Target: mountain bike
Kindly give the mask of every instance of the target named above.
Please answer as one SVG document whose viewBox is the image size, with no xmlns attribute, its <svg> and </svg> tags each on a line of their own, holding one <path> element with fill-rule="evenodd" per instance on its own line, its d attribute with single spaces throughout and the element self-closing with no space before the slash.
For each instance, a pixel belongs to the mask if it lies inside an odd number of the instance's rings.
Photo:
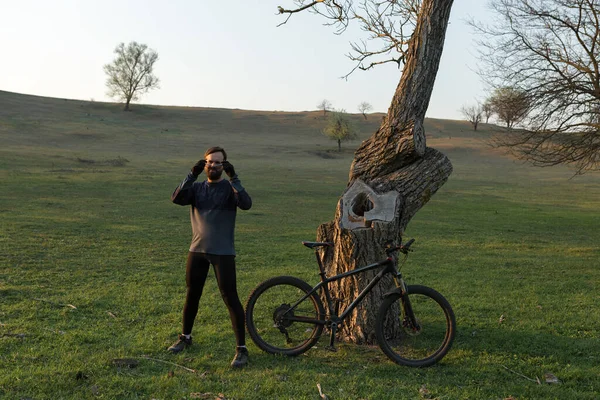
<svg viewBox="0 0 600 400">
<path fill-rule="evenodd" d="M 396 286 L 385 294 L 377 313 L 375 327 L 376 338 L 380 348 L 390 359 L 398 364 L 413 367 L 428 367 L 440 361 L 450 349 L 455 336 L 456 324 L 454 313 L 448 301 L 438 292 L 426 286 L 406 284 L 400 271 L 407 259 L 414 238 L 404 244 L 386 248 L 387 259 L 330 277 L 326 275 L 319 250 L 334 246 L 329 242 L 302 242 L 304 246 L 315 250 L 321 282 L 313 287 L 301 279 L 290 276 L 278 276 L 262 282 L 251 292 L 246 305 L 246 322 L 249 335 L 259 348 L 268 353 L 295 356 L 304 353 L 317 343 L 326 326 L 330 331 L 329 350 L 335 351 L 335 341 L 336 333 L 346 317 L 353 311 L 386 274 L 392 274 Z M 329 283 L 374 269 L 381 269 L 339 316 L 339 303 L 332 298 Z M 404 254 L 403 260 L 398 263 L 398 253 Z M 327 305 L 327 313 L 324 307 L 323 300 Z"/>
</svg>

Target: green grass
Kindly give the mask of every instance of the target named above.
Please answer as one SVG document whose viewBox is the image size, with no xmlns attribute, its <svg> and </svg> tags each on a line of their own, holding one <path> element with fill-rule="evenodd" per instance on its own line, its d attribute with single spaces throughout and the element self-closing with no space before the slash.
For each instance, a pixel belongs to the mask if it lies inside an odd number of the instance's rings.
<svg viewBox="0 0 600 400">
<path fill-rule="evenodd" d="M 405 236 L 416 237 L 415 250 L 404 269 L 407 281 L 433 287 L 448 297 L 457 315 L 458 333 L 453 349 L 439 365 L 421 371 L 392 364 L 377 347 L 340 344 L 337 354 L 324 351 L 325 339 L 306 354 L 296 358 L 275 357 L 262 352 L 250 342 L 251 366 L 239 372 L 228 369 L 235 343 L 229 319 L 211 273 L 202 299 L 194 333 L 195 346 L 180 355 L 168 355 L 165 350 L 179 334 L 185 289 L 184 265 L 191 232 L 187 207 L 173 206 L 168 197 L 207 146 L 223 145 L 255 204 L 250 211 L 237 213 L 238 289 L 243 302 L 260 281 L 281 274 L 293 274 L 315 284 L 318 279 L 313 254 L 299 242 L 314 239 L 317 226 L 333 218 L 337 199 L 345 187 L 354 141 L 339 155 L 335 143 L 319 133 L 325 121 L 318 113 L 275 113 L 233 110 L 136 106 L 131 113 L 120 112 L 120 105 L 41 98 L 0 92 L 0 222 L 0 399 L 154 399 L 215 398 L 220 392 L 228 399 L 319 399 L 317 384 L 333 399 L 416 399 L 423 384 L 435 399 L 597 399 L 600 391 L 600 226 L 600 176 L 575 177 L 565 168 L 537 169 L 514 162 L 483 145 L 489 126 L 474 134 L 466 122 L 426 120 L 429 144 L 449 154 L 455 169 L 451 179 L 410 222 Z M 378 115 L 365 122 L 357 115 L 363 139 L 376 129 Z M 140 363 L 135 369 L 114 366 L 116 358 L 136 358 Z M 545 384 L 544 373 L 553 373 L 561 383 Z M 195 369 L 195 373 L 147 357 Z"/>
</svg>

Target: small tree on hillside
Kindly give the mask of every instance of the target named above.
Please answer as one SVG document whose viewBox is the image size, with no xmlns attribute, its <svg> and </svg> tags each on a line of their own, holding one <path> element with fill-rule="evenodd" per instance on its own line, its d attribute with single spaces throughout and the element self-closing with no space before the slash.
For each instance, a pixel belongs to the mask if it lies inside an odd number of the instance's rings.
<svg viewBox="0 0 600 400">
<path fill-rule="evenodd" d="M 367 119 L 367 117 L 366 113 L 372 110 L 372 108 L 373 108 L 371 104 L 367 102 L 361 102 L 358 107 L 359 112 L 361 112 L 365 120 Z"/>
<path fill-rule="evenodd" d="M 474 130 L 476 131 L 479 123 L 481 121 L 483 112 L 481 104 L 478 104 L 474 106 L 465 106 L 461 107 L 461 112 L 466 119 L 472 124 Z"/>
<path fill-rule="evenodd" d="M 527 114 L 529 110 L 529 100 L 525 92 L 511 87 L 502 87 L 495 90 L 488 100 L 494 112 L 497 116 L 499 120 L 505 123 L 507 128 L 511 129 L 515 124 L 520 122 Z"/>
<path fill-rule="evenodd" d="M 485 101 L 482 105 L 481 107 L 483 116 L 485 119 L 485 121 L 486 125 L 489 121 L 489 118 L 493 115 L 494 111 L 492 106 L 490 102 L 489 101 Z"/>
<path fill-rule="evenodd" d="M 317 109 L 321 110 L 323 111 L 323 115 L 325 116 L 327 111 L 330 111 L 332 108 L 332 104 L 329 100 L 325 99 L 324 99 L 317 105 Z"/>
<path fill-rule="evenodd" d="M 104 70 L 108 77 L 106 83 L 108 90 L 108 96 L 125 101 L 124 111 L 130 111 L 129 105 L 131 101 L 137 101 L 141 95 L 154 88 L 158 88 L 159 80 L 153 73 L 153 68 L 154 64 L 158 59 L 158 53 L 151 49 L 146 45 L 133 41 L 126 46 L 123 42 L 115 48 L 114 52 L 117 56 L 111 63 L 104 66 Z"/>
<path fill-rule="evenodd" d="M 350 119 L 345 110 L 337 110 L 339 111 L 334 111 L 329 115 L 327 126 L 324 128 L 323 133 L 332 140 L 336 140 L 338 144 L 338 151 L 341 152 L 341 142 L 353 139 L 357 136 L 357 129 Z"/>
</svg>

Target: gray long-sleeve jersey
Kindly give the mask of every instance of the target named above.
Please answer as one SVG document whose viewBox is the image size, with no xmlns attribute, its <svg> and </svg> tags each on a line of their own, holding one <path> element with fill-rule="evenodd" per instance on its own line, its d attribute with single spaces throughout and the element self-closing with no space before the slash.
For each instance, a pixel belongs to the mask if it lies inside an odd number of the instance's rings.
<svg viewBox="0 0 600 400">
<path fill-rule="evenodd" d="M 180 185 L 176 188 L 171 197 L 173 203 L 181 205 L 191 205 L 190 214 L 193 236 L 190 251 L 219 255 L 235 255 L 234 242 L 234 231 L 237 208 L 244 210 L 251 209 L 252 201 L 249 195 L 243 187 L 236 174 L 230 181 L 224 179 L 214 184 L 206 180 L 202 182 L 196 182 L 197 178 L 190 172 Z"/>
</svg>

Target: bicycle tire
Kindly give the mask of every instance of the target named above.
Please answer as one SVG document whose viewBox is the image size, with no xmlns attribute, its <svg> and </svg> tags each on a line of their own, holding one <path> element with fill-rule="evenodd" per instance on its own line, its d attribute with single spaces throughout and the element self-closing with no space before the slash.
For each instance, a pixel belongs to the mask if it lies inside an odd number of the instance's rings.
<svg viewBox="0 0 600 400">
<path fill-rule="evenodd" d="M 314 293 L 298 304 L 290 312 L 291 306 L 312 290 L 311 286 L 303 280 L 289 276 L 279 276 L 267 280 L 258 285 L 249 296 L 246 305 L 246 324 L 248 333 L 257 346 L 265 352 L 290 356 L 302 354 L 316 344 L 322 333 L 324 325 L 297 321 L 290 321 L 286 316 L 302 316 L 316 320 L 323 320 L 325 314 L 323 305 L 318 295 Z"/>
<path fill-rule="evenodd" d="M 376 322 L 376 335 L 379 346 L 390 359 L 398 364 L 411 367 L 427 367 L 433 365 L 441 360 L 451 348 L 456 332 L 456 323 L 453 311 L 449 303 L 440 293 L 429 287 L 418 285 L 412 285 L 407 287 L 410 303 L 420 328 L 416 330 L 412 330 L 407 326 L 400 294 L 392 294 L 385 298 L 379 309 Z"/>
</svg>

